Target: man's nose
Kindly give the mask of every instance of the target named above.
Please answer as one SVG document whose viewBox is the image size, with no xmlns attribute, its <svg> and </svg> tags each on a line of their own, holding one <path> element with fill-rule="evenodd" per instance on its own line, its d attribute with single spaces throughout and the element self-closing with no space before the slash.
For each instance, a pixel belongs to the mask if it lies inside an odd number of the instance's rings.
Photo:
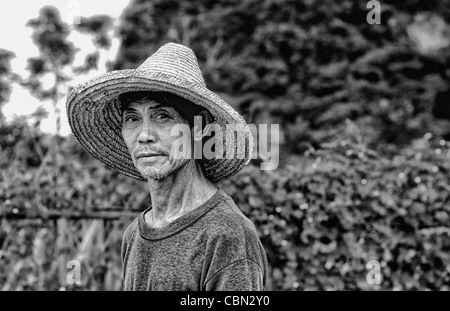
<svg viewBox="0 0 450 311">
<path fill-rule="evenodd" d="M 144 122 L 138 135 L 138 142 L 141 143 L 147 143 L 156 142 L 157 138 L 156 130 L 154 126 L 153 126 L 148 122 Z"/>
</svg>

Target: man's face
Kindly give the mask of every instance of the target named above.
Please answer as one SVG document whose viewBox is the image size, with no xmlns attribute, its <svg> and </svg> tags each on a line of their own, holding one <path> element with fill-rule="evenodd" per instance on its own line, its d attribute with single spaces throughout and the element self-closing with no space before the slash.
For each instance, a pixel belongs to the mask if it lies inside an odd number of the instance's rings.
<svg viewBox="0 0 450 311">
<path fill-rule="evenodd" d="M 178 137 L 170 135 L 172 127 L 177 124 L 184 123 L 188 123 L 173 107 L 161 104 L 153 100 L 143 99 L 131 102 L 123 112 L 122 119 L 122 135 L 126 145 L 131 155 L 134 165 L 144 178 L 149 179 L 162 179 L 179 169 L 189 159 L 176 159 L 172 152 L 172 146 L 174 142 Z"/>
</svg>

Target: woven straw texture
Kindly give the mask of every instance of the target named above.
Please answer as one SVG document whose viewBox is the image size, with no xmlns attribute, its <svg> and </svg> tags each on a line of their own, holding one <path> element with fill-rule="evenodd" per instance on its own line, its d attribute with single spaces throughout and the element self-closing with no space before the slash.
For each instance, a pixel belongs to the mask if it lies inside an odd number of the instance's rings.
<svg viewBox="0 0 450 311">
<path fill-rule="evenodd" d="M 106 73 L 79 85 L 69 93 L 66 104 L 68 120 L 73 133 L 82 146 L 93 156 L 112 168 L 130 177 L 140 180 L 145 180 L 135 167 L 121 134 L 121 118 L 120 103 L 118 99 L 119 94 L 136 91 L 163 91 L 173 93 L 207 109 L 214 116 L 214 123 L 222 127 L 224 136 L 223 155 L 212 159 L 202 161 L 202 169 L 206 178 L 214 183 L 236 174 L 245 165 L 250 161 L 253 148 L 253 137 L 245 121 L 231 106 L 210 90 L 206 86 L 195 55 L 192 50 L 180 44 L 168 43 L 163 46 L 146 60 L 142 65 L 135 70 L 119 70 Z M 232 124 L 245 134 L 245 140 L 240 142 L 232 135 L 225 131 L 226 124 Z M 226 156 L 226 151 L 234 153 L 234 157 L 230 158 Z"/>
</svg>

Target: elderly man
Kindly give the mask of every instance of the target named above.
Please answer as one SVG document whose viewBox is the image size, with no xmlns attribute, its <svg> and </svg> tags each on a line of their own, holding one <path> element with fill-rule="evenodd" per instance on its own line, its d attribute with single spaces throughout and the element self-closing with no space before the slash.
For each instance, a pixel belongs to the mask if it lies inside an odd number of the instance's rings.
<svg viewBox="0 0 450 311">
<path fill-rule="evenodd" d="M 112 168 L 128 176 L 147 182 L 151 198 L 151 206 L 141 213 L 138 218 L 129 225 L 124 234 L 122 253 L 125 290 L 265 290 L 268 270 L 266 255 L 253 224 L 238 208 L 230 197 L 216 186 L 217 182 L 238 172 L 251 159 L 252 137 L 244 120 L 236 111 L 218 96 L 207 89 L 194 54 L 190 49 L 180 44 L 168 43 L 152 55 L 136 70 L 123 70 L 110 72 L 80 85 L 69 94 L 67 104 L 68 119 L 73 132 L 83 147 L 94 156 Z M 216 125 L 219 130 L 230 124 L 235 125 L 245 132 L 243 144 L 225 135 L 224 147 L 212 157 L 194 157 L 192 152 L 190 157 L 180 157 L 174 145 L 180 137 L 174 134 L 173 128 L 182 124 L 194 129 L 194 117 L 200 118 L 205 125 Z M 187 138 L 194 144 L 194 134 Z"/>
</svg>

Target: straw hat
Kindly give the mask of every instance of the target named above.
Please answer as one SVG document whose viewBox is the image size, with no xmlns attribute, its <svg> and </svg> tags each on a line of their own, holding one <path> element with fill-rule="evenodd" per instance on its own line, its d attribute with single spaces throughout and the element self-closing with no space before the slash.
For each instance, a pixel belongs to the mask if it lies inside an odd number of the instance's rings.
<svg viewBox="0 0 450 311">
<path fill-rule="evenodd" d="M 179 44 L 169 43 L 164 45 L 135 70 L 128 69 L 109 72 L 99 76 L 79 85 L 70 92 L 67 99 L 67 110 L 68 120 L 73 133 L 83 147 L 93 156 L 103 162 L 108 166 L 130 177 L 140 180 L 145 180 L 135 167 L 121 134 L 121 109 L 118 95 L 123 93 L 137 91 L 161 91 L 173 93 L 207 109 L 213 115 L 214 123 L 219 125 L 224 131 L 227 124 L 232 124 L 245 132 L 245 143 L 239 142 L 228 135 L 224 135 L 223 156 L 217 156 L 210 160 L 202 160 L 202 169 L 205 177 L 214 183 L 233 175 L 251 160 L 253 145 L 252 135 L 243 118 L 226 102 L 206 87 L 202 74 L 199 68 L 196 56 L 191 49 Z M 228 158 L 224 155 L 227 149 L 234 150 L 234 158 Z"/>
</svg>

